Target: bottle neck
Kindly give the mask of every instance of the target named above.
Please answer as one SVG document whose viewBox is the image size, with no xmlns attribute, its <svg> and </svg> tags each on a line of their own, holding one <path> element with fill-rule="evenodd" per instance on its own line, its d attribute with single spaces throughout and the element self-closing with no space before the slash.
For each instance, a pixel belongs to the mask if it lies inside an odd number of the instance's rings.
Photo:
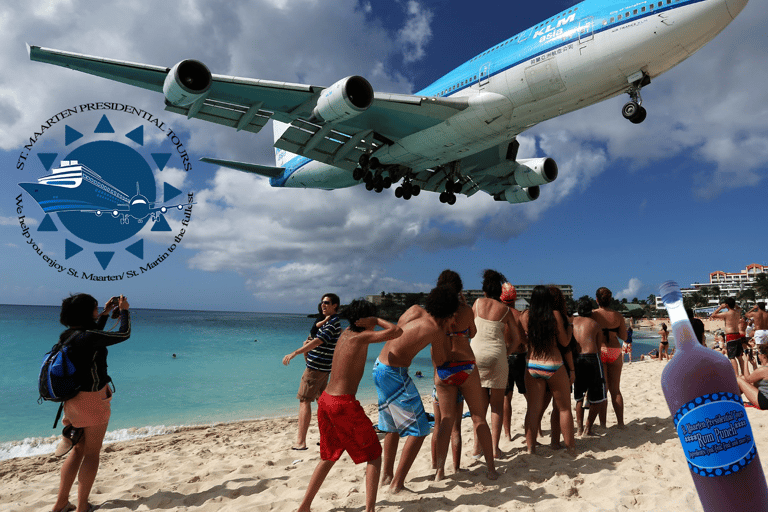
<svg viewBox="0 0 768 512">
<path fill-rule="evenodd" d="M 698 344 L 696 337 L 687 314 L 683 305 L 682 300 L 666 305 L 675 341 L 675 346 L 677 350 L 683 350 L 689 348 Z"/>
</svg>

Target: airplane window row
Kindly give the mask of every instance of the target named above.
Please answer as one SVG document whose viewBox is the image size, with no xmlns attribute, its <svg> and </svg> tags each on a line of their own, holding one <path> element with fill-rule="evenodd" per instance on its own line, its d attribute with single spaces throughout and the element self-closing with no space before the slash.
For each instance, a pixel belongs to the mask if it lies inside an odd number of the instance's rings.
<svg viewBox="0 0 768 512">
<path fill-rule="evenodd" d="M 613 23 L 620 20 L 629 18 L 632 15 L 637 15 L 639 11 L 641 13 L 646 12 L 646 8 L 644 5 L 640 10 L 636 9 L 632 9 L 632 13 L 628 10 L 624 15 L 620 14 L 616 17 L 611 17 L 610 20 L 603 21 L 603 25 L 607 25 L 609 23 Z M 648 6 L 648 10 L 651 11 L 655 10 L 656 7 L 660 8 L 664 5 L 665 1 L 658 1 L 657 4 L 652 3 Z M 666 0 L 667 5 L 680 2 L 682 0 Z"/>
<path fill-rule="evenodd" d="M 541 23 L 535 27 L 534 26 L 534 30 L 536 30 L 547 25 L 556 20 L 563 17 L 568 15 L 578 10 L 578 6 L 574 8 L 565 12 L 563 12 L 556 16 L 546 21 Z"/>
</svg>

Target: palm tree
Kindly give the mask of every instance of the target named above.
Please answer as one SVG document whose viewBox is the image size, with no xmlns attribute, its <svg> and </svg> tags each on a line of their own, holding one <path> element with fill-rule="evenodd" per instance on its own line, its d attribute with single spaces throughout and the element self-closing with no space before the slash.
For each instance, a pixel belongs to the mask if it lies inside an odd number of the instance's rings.
<svg viewBox="0 0 768 512">
<path fill-rule="evenodd" d="M 651 294 L 647 297 L 646 302 L 650 307 L 651 307 L 655 309 L 656 300 L 656 296 L 653 294 Z"/>
<path fill-rule="evenodd" d="M 709 292 L 710 296 L 719 297 L 721 293 L 721 291 L 718 285 L 714 285 L 709 288 Z"/>
<path fill-rule="evenodd" d="M 736 298 L 740 301 L 745 301 L 749 304 L 750 303 L 756 303 L 756 291 L 752 288 L 746 288 L 739 293 Z"/>
<path fill-rule="evenodd" d="M 754 285 L 753 283 L 753 288 L 758 295 L 763 298 L 768 298 L 768 274 L 764 273 L 756 274 Z"/>
</svg>

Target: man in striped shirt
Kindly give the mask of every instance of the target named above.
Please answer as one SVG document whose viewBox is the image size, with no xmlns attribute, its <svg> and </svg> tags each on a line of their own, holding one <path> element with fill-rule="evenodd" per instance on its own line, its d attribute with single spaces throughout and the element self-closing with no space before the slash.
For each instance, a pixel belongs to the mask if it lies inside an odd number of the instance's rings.
<svg viewBox="0 0 768 512">
<path fill-rule="evenodd" d="M 300 402 L 297 441 L 292 450 L 307 450 L 306 437 L 312 416 L 311 403 L 319 398 L 327 384 L 332 362 L 335 347 L 341 332 L 340 320 L 338 314 L 340 299 L 336 294 L 330 293 L 322 296 L 321 307 L 322 313 L 326 317 L 317 324 L 319 328 L 315 338 L 308 338 L 301 347 L 283 358 L 283 364 L 288 365 L 291 359 L 300 354 L 305 354 L 306 368 L 303 374 L 297 395 Z"/>
</svg>

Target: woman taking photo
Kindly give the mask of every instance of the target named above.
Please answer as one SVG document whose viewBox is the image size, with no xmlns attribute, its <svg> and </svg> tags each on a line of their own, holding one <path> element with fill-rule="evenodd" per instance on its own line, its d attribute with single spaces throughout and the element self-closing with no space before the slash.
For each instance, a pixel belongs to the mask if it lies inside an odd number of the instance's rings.
<svg viewBox="0 0 768 512">
<path fill-rule="evenodd" d="M 540 419 L 547 401 L 546 394 L 550 392 L 559 413 L 560 426 L 568 453 L 575 454 L 575 445 L 573 421 L 570 399 L 570 379 L 566 370 L 560 348 L 568 347 L 571 337 L 571 328 L 566 329 L 562 314 L 554 309 L 552 297 L 547 287 L 539 285 L 534 288 L 531 295 L 529 312 L 527 316 L 528 350 L 529 357 L 525 379 L 527 408 L 525 425 L 528 453 L 534 454 Z"/>
<path fill-rule="evenodd" d="M 592 312 L 592 317 L 601 327 L 603 334 L 603 344 L 601 348 L 601 360 L 605 366 L 606 381 L 613 408 L 616 415 L 617 423 L 620 428 L 624 428 L 623 408 L 624 410 L 623 397 L 620 390 L 620 380 L 623 363 L 622 350 L 622 341 L 627 339 L 627 330 L 625 321 L 622 315 L 610 308 L 613 293 L 606 287 L 600 287 L 596 293 L 596 300 L 599 307 Z M 606 412 L 600 411 L 600 422 L 602 426 L 606 426 Z"/>
<path fill-rule="evenodd" d="M 69 297 L 63 301 L 59 321 L 68 328 L 60 334 L 60 342 L 70 345 L 68 353 L 76 369 L 76 378 L 81 391 L 74 397 L 64 403 L 64 424 L 69 433 L 63 440 L 56 454 L 70 453 L 62 467 L 59 490 L 53 512 L 66 511 L 89 512 L 95 508 L 87 502 L 99 467 L 99 456 L 111 413 L 112 390 L 109 386 L 111 379 L 107 373 L 107 347 L 127 340 L 130 336 L 130 318 L 128 301 L 123 296 L 111 298 L 106 304 L 103 312 L 99 314 L 97 301 L 91 295 L 80 294 Z M 111 311 L 115 308 L 119 309 L 120 326 L 118 332 L 107 332 L 103 330 Z M 70 490 L 76 478 L 78 479 L 78 498 L 76 507 L 69 503 Z"/>
</svg>

